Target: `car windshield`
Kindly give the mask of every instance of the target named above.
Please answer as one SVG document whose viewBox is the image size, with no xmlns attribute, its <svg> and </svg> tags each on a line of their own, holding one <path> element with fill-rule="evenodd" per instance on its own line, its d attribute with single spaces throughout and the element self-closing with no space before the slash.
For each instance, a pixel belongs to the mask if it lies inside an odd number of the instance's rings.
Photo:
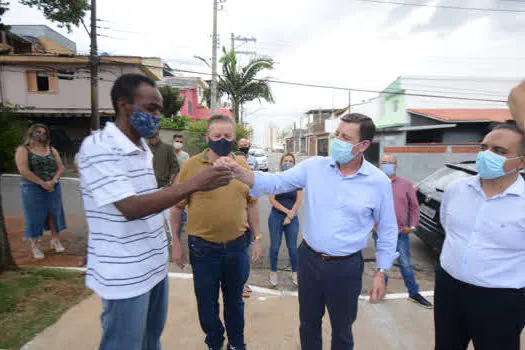
<svg viewBox="0 0 525 350">
<path fill-rule="evenodd" d="M 253 153 L 254 156 L 257 157 L 261 157 L 265 156 L 265 153 L 263 151 L 259 150 L 254 150 Z"/>
<path fill-rule="evenodd" d="M 453 182 L 460 179 L 471 176 L 471 175 L 465 172 L 448 168 L 443 168 L 428 177 L 421 182 L 418 186 L 418 188 L 424 188 L 428 191 L 433 192 L 437 191 L 443 193 L 447 186 Z"/>
</svg>

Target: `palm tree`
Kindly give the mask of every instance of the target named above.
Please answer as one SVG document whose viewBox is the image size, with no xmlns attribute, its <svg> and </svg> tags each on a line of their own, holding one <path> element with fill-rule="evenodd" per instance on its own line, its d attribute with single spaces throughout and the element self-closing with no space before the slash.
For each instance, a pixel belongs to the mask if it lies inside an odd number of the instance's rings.
<svg viewBox="0 0 525 350">
<path fill-rule="evenodd" d="M 270 103 L 274 103 L 274 99 L 269 85 L 268 78 L 257 78 L 258 74 L 265 69 L 272 70 L 274 67 L 274 59 L 267 57 L 254 57 L 246 66 L 238 68 L 236 55 L 233 50 L 227 51 L 223 46 L 223 56 L 220 60 L 222 67 L 222 75 L 219 76 L 218 87 L 219 91 L 228 95 L 232 105 L 232 113 L 236 123 L 242 122 L 239 117 L 240 106 L 244 103 L 258 99 L 259 101 L 262 99 Z"/>
</svg>

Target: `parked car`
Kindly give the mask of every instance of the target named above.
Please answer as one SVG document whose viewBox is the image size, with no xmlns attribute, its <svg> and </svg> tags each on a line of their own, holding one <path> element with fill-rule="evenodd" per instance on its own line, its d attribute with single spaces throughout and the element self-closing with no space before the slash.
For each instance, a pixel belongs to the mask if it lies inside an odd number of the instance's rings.
<svg viewBox="0 0 525 350">
<path fill-rule="evenodd" d="M 249 154 L 255 157 L 257 162 L 257 166 L 256 170 L 264 171 L 268 171 L 268 161 L 267 157 L 265 153 L 262 149 L 256 149 L 252 148 L 249 152 Z"/>
<path fill-rule="evenodd" d="M 417 184 L 417 196 L 420 206 L 420 225 L 415 233 L 418 237 L 438 253 L 440 253 L 445 237 L 445 233 L 443 228 L 440 223 L 440 208 L 444 191 L 448 185 L 455 181 L 468 177 L 477 175 L 477 170 L 475 166 L 475 161 L 460 162 L 462 163 L 446 164 L 443 168 L 438 170 Z M 525 177 L 525 175 L 522 171 L 521 175 Z"/>
</svg>

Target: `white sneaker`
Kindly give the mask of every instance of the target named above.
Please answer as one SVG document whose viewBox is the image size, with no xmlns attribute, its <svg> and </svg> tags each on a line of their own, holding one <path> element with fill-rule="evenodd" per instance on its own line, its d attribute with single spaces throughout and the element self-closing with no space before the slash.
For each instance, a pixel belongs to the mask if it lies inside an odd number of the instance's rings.
<svg viewBox="0 0 525 350">
<path fill-rule="evenodd" d="M 61 253 L 65 251 L 65 249 L 62 245 L 59 239 L 53 239 L 50 241 L 50 245 L 53 250 L 54 248 L 57 253 Z"/>
<path fill-rule="evenodd" d="M 43 260 L 45 256 L 44 255 L 40 249 L 38 245 L 34 245 L 32 248 L 32 250 L 33 258 L 41 260 L 42 258 Z"/>
<path fill-rule="evenodd" d="M 270 272 L 269 280 L 270 284 L 274 287 L 276 287 L 278 283 L 278 277 L 277 272 Z"/>
<path fill-rule="evenodd" d="M 298 281 L 297 272 L 292 272 L 292 276 L 291 274 L 292 281 L 295 286 L 298 286 Z"/>
</svg>

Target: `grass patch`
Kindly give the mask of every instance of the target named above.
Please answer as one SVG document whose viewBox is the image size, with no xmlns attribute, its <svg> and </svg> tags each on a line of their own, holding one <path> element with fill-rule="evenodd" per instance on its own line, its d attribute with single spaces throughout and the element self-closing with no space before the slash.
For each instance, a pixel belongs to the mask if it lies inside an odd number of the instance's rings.
<svg viewBox="0 0 525 350">
<path fill-rule="evenodd" d="M 0 349 L 18 349 L 33 338 L 38 333 L 57 321 L 61 314 L 88 296 L 92 293 L 84 287 L 84 278 L 79 272 L 54 269 L 25 268 L 19 271 L 3 273 L 0 277 Z"/>
</svg>

